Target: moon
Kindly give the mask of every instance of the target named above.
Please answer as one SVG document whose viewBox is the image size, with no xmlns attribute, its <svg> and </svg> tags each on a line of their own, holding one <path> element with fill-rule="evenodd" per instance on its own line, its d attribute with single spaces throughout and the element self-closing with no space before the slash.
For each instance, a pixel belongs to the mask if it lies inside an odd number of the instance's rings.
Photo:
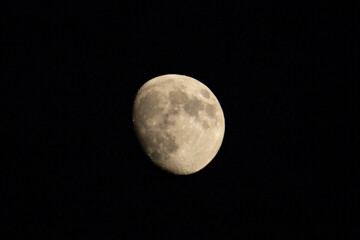
<svg viewBox="0 0 360 240">
<path fill-rule="evenodd" d="M 163 169 L 171 173 L 178 175 L 187 175 L 197 172 L 210 163 L 217 153 L 222 143 L 225 131 L 225 121 L 223 112 L 220 104 L 216 97 L 210 89 L 199 81 L 188 76 L 175 74 L 168 74 L 153 78 L 145 83 L 138 91 L 134 100 L 132 117 L 135 132 L 140 144 L 153 163 Z"/>
</svg>

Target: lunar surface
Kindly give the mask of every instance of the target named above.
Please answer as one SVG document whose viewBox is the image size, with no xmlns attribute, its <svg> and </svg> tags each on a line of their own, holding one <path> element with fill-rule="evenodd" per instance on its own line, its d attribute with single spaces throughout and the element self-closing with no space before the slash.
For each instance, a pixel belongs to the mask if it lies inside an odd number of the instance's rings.
<svg viewBox="0 0 360 240">
<path fill-rule="evenodd" d="M 225 123 L 223 111 L 216 97 L 207 86 L 195 79 L 184 75 L 169 74 L 154 78 L 145 83 L 139 90 L 135 98 L 133 109 L 133 122 L 135 131 L 141 145 L 145 152 L 154 163 L 161 168 L 174 174 L 181 175 L 185 175 L 194 173 L 205 167 L 216 155 L 222 143 L 225 130 Z"/>
</svg>

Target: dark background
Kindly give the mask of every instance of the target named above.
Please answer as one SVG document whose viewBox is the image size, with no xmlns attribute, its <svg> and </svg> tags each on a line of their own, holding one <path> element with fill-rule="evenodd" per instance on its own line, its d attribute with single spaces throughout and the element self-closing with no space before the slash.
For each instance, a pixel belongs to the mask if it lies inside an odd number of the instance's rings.
<svg viewBox="0 0 360 240">
<path fill-rule="evenodd" d="M 156 235 L 168 239 L 182 237 L 189 239 L 207 237 L 221 239 L 256 239 L 260 238 L 309 239 L 316 237 L 351 239 L 359 234 L 359 221 L 349 220 L 359 214 L 359 200 L 354 195 L 360 190 L 355 184 L 360 154 L 353 152 L 359 124 L 354 119 L 359 107 L 354 101 L 359 89 L 354 76 L 359 64 L 357 52 L 359 40 L 354 20 L 357 6 L 322 5 L 317 3 L 257 1 L 191 3 L 187 5 L 182 3 L 157 5 L 150 1 L 145 4 L 116 1 L 78 1 L 70 3 L 55 3 L 31 1 L 7 1 L 1 10 L 1 22 L 2 84 L 4 113 L 0 117 L 6 120 L 1 130 L 6 141 L 0 161 L 1 199 L 6 201 L 1 207 L 1 214 L 7 222 L 2 227 L 6 239 L 18 239 L 21 234 L 33 239 L 58 237 L 62 239 L 90 237 L 97 239 L 148 239 Z M 198 173 L 187 176 L 175 176 L 162 171 L 150 163 L 141 149 L 132 130 L 131 110 L 136 91 L 149 79 L 167 73 L 184 74 L 200 80 L 213 91 L 222 105 L 226 122 L 226 130 L 222 147 L 212 162 Z"/>
</svg>

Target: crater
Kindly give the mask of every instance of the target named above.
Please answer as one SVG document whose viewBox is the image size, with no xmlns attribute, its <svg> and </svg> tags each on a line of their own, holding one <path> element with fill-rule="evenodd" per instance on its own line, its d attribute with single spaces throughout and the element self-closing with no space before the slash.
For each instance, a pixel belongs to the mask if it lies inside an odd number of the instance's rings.
<svg viewBox="0 0 360 240">
<path fill-rule="evenodd" d="M 203 94 L 201 95 L 207 99 L 211 98 L 210 97 L 210 94 L 208 90 L 204 89 L 202 89 L 200 93 Z"/>
<path fill-rule="evenodd" d="M 167 129 L 170 127 L 168 126 L 174 125 L 174 121 L 170 119 L 170 115 L 171 115 L 170 113 L 166 113 L 163 118 L 161 122 L 160 122 L 158 126 L 159 126 L 160 129 Z"/>
</svg>

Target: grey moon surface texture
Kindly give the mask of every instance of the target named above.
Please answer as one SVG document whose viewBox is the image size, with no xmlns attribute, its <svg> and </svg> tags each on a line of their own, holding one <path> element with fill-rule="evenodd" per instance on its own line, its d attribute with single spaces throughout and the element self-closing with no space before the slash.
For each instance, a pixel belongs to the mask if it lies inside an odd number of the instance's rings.
<svg viewBox="0 0 360 240">
<path fill-rule="evenodd" d="M 194 173 L 204 168 L 216 155 L 222 143 L 225 131 L 225 121 L 223 112 L 219 102 L 216 97 L 209 88 L 199 81 L 193 78 L 184 75 L 172 74 L 168 74 L 153 78 L 145 83 L 138 91 L 134 101 L 133 110 L 133 118 L 134 130 L 141 145 L 145 152 L 154 163 L 161 168 L 171 173 L 179 175 L 186 175 Z"/>
</svg>

